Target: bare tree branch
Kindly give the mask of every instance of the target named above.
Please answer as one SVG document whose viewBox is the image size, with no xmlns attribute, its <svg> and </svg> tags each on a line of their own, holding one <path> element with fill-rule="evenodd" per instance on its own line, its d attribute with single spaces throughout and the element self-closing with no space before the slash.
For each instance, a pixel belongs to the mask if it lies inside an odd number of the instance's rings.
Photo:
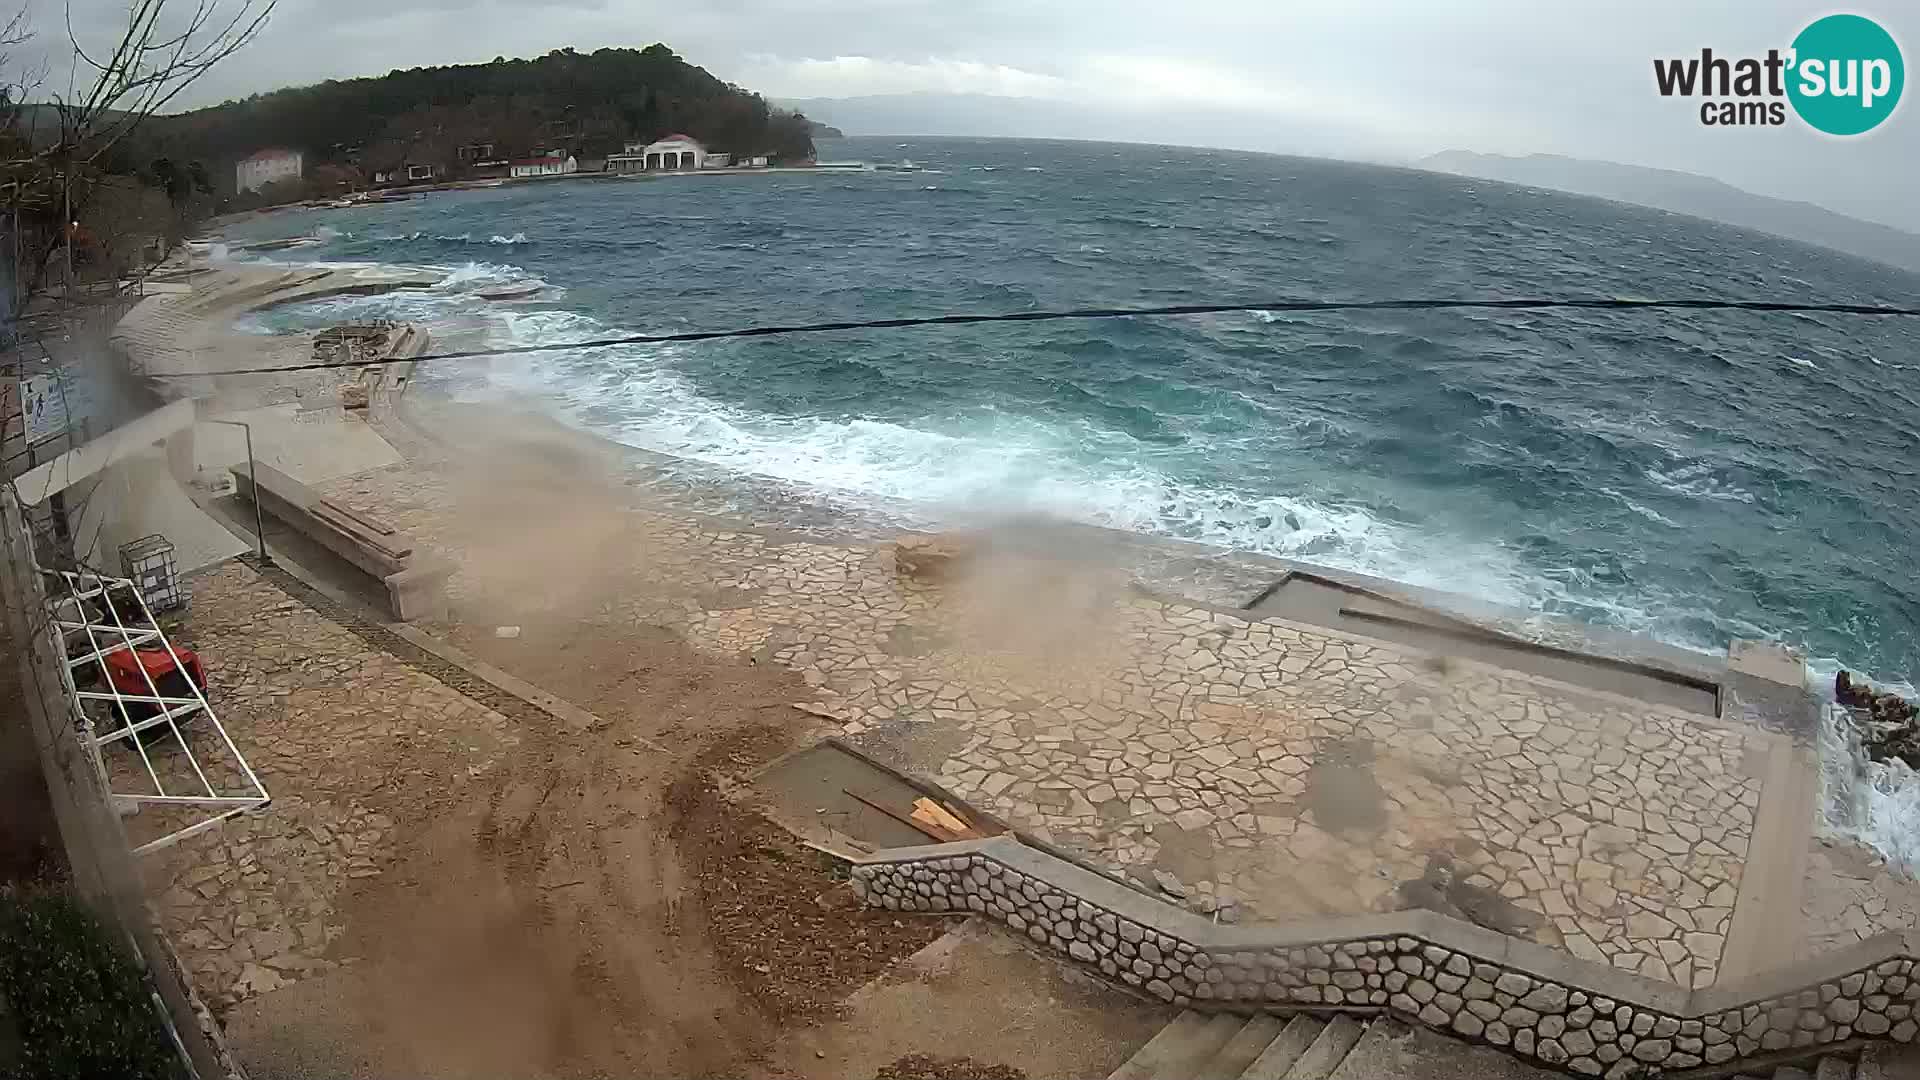
<svg viewBox="0 0 1920 1080">
<path fill-rule="evenodd" d="M 77 57 L 94 72 L 93 84 L 65 114 L 63 135 L 77 153 L 85 142 L 86 160 L 95 160 L 216 65 L 258 35 L 278 0 L 197 0 L 183 22 L 169 32 L 161 28 L 172 0 L 134 0 L 123 32 L 103 60 L 85 48 L 72 28 L 71 3 L 68 8 L 68 37 Z"/>
<path fill-rule="evenodd" d="M 66 93 L 48 95 L 47 108 L 24 109 L 44 78 L 10 77 L 9 48 L 30 38 L 30 27 L 24 7 L 0 28 L 0 209 L 10 212 L 14 225 L 33 224 L 37 230 L 30 245 L 23 242 L 22 267 L 28 292 L 39 289 L 49 257 L 60 247 L 93 196 L 109 154 L 215 66 L 259 35 L 278 0 L 131 0 L 126 19 L 106 49 L 89 47 L 76 28 L 71 0 L 63 13 L 66 36 L 74 57 L 74 72 Z M 55 130 L 42 132 L 37 125 L 49 113 Z M 23 112 L 32 118 L 25 126 L 19 122 Z"/>
</svg>

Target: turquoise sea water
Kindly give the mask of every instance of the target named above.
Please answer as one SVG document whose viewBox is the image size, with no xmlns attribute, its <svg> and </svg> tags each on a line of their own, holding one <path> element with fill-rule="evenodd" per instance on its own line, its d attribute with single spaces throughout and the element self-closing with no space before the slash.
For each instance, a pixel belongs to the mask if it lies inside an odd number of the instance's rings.
<svg viewBox="0 0 1920 1080">
<path fill-rule="evenodd" d="M 1033 508 L 1113 526 L 1308 559 L 1719 650 L 1730 636 L 1779 637 L 1887 678 L 1912 677 L 1920 657 L 1920 591 L 1913 552 L 1920 514 L 1920 324 L 1820 316 L 1580 312 L 1279 315 L 1257 312 L 1221 316 L 881 331 L 554 354 L 462 364 L 421 376 L 423 389 L 530 396 L 570 421 L 625 443 L 759 477 L 846 512 L 911 504 L 927 515 Z M 782 322 L 1095 305 L 1417 296 L 1722 296 L 1913 305 L 1918 276 L 1760 234 L 1654 211 L 1431 173 L 1221 151 L 1029 141 L 856 139 L 822 145 L 823 158 L 914 159 L 930 172 L 559 183 L 436 195 L 405 204 L 276 214 L 228 230 L 235 241 L 317 233 L 327 241 L 273 259 L 435 265 L 457 271 L 441 289 L 277 311 L 261 330 L 388 314 L 426 321 L 446 348 Z M 527 279 L 550 286 L 530 299 L 487 300 L 476 293 Z"/>
</svg>

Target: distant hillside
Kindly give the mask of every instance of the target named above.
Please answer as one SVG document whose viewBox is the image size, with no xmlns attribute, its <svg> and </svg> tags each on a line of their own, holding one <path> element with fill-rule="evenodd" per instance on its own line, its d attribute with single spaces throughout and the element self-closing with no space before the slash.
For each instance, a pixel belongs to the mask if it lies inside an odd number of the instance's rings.
<svg viewBox="0 0 1920 1080">
<path fill-rule="evenodd" d="M 657 44 L 642 50 L 602 49 L 586 55 L 566 48 L 532 60 L 495 58 L 491 63 L 408 69 L 383 75 L 280 90 L 192 112 L 155 119 L 148 134 L 161 151 L 178 158 L 205 161 L 231 187 L 231 163 L 265 147 L 303 150 L 310 166 L 333 164 L 370 171 L 406 164 L 432 164 L 457 177 L 473 155 L 462 149 L 490 144 L 497 158 L 556 148 L 595 158 L 619 150 L 624 142 L 683 131 L 724 152 L 800 159 L 812 153 L 810 124 L 803 116 L 773 107 L 759 95 L 727 83 Z"/>
<path fill-rule="evenodd" d="M 1420 168 L 1564 191 L 1657 208 L 1749 228 L 1920 272 L 1920 235 L 1834 212 L 1818 205 L 1758 195 L 1711 178 L 1683 172 L 1550 155 L 1513 157 L 1454 150 L 1432 155 L 1416 163 Z"/>
</svg>

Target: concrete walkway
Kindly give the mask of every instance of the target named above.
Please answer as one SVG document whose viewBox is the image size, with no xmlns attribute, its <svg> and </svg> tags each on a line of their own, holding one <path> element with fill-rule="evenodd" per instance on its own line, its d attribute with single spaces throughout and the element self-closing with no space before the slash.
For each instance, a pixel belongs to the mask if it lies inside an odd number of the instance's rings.
<svg viewBox="0 0 1920 1080">
<path fill-rule="evenodd" d="M 1139 593 L 1099 545 L 1014 535 L 962 580 L 932 587 L 899 577 L 887 548 L 803 538 L 689 515 L 628 489 L 608 447 L 582 436 L 481 414 L 446 440 L 392 440 L 327 406 L 336 378 L 318 375 L 221 378 L 206 395 L 228 414 L 255 422 L 255 452 L 340 502 L 382 516 L 463 566 L 453 596 L 558 613 L 609 656 L 662 627 L 711 654 L 748 656 L 794 671 L 815 691 L 803 705 L 874 755 L 938 781 L 1020 829 L 1224 921 L 1428 907 L 1643 975 L 1695 986 L 1790 959 L 1805 939 L 1800 896 L 1807 865 L 1810 761 L 1790 733 L 1736 709 L 1703 716 L 1698 693 L 1641 698 L 1500 665 L 1484 650 L 1445 650 L 1428 634 L 1398 641 L 1299 618 L 1284 605 L 1250 613 Z M 120 339 L 140 370 L 186 394 L 207 391 L 192 373 L 264 363 L 298 344 L 231 333 L 230 318 L 258 303 L 428 283 L 425 278 L 247 268 L 223 272 L 190 295 L 149 300 L 124 323 Z M 1878 886 L 1852 896 L 1842 918 L 1878 930 L 1881 914 L 1920 917 L 1920 901 L 1888 903 Z M 233 431 L 203 436 L 194 457 L 210 469 L 237 459 Z M 1727 665 L 1703 662 L 1690 670 L 1717 676 Z"/>
<path fill-rule="evenodd" d="M 89 480 L 75 504 L 83 508 L 73 528 L 82 548 L 99 565 L 117 569 L 119 544 L 155 533 L 172 541 L 181 573 L 212 565 L 245 550 L 233 535 L 201 510 L 196 499 L 226 486 L 226 467 L 246 461 L 246 432 L 222 420 L 248 424 L 257 459 L 310 483 L 398 462 L 401 456 L 360 417 L 340 408 L 337 373 L 322 371 L 286 375 L 204 378 L 201 372 L 306 362 L 311 359 L 307 334 L 281 339 L 236 332 L 233 320 L 259 306 L 317 299 L 329 296 L 434 284 L 438 276 L 376 269 L 299 269 L 241 266 L 195 274 L 192 288 L 151 296 L 135 307 L 115 328 L 112 340 L 131 368 L 172 401 L 193 400 L 197 417 L 192 426 L 167 438 L 165 448 L 115 449 L 96 481 Z"/>
<path fill-rule="evenodd" d="M 1095 559 L 1020 558 L 987 564 L 964 583 L 930 588 L 898 577 L 888 549 L 813 542 L 689 517 L 622 495 L 615 484 L 582 502 L 569 491 L 592 460 L 545 442 L 516 448 L 513 433 L 490 422 L 491 449 L 455 448 L 486 475 L 484 492 L 452 464 L 423 461 L 321 485 L 327 497 L 378 514 L 470 567 L 454 584 L 455 605 L 486 590 L 502 551 L 537 552 L 548 567 L 568 567 L 553 603 L 569 604 L 583 587 L 597 600 L 581 617 L 611 653 L 638 628 L 665 626 L 713 653 L 755 655 L 796 670 L 818 693 L 806 704 L 870 752 L 936 780 L 1012 824 L 1199 908 L 1251 920 L 1428 906 L 1649 976 L 1701 987 L 1717 979 L 1761 804 L 1766 764 L 1785 735 L 1327 629 L 1141 597 Z M 513 522 L 485 508 L 494 497 L 522 508 Z M 468 524 L 483 515 L 494 531 L 481 542 Z M 563 554 L 587 542 L 591 557 Z"/>
</svg>

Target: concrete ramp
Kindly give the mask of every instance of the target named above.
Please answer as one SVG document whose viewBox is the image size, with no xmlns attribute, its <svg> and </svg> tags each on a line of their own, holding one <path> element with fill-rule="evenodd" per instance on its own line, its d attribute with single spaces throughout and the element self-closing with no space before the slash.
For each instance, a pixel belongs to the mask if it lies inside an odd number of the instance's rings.
<svg viewBox="0 0 1920 1080">
<path fill-rule="evenodd" d="M 221 477 L 230 466 L 246 463 L 246 434 L 241 428 L 207 421 L 230 420 L 250 424 L 256 460 L 304 483 L 314 484 L 387 466 L 402 460 L 402 455 L 360 417 L 339 408 L 308 409 L 296 404 L 283 404 L 205 417 L 195 427 L 194 464 L 204 473 Z"/>
<path fill-rule="evenodd" d="M 174 545 L 177 569 L 183 575 L 242 553 L 249 549 L 239 538 L 196 505 L 170 471 L 164 452 L 156 447 L 135 453 L 104 468 L 89 488 L 69 500 L 75 551 L 93 565 L 114 574 L 126 572 L 120 564 L 119 549 L 122 544 L 152 534 L 159 534 Z"/>
</svg>

